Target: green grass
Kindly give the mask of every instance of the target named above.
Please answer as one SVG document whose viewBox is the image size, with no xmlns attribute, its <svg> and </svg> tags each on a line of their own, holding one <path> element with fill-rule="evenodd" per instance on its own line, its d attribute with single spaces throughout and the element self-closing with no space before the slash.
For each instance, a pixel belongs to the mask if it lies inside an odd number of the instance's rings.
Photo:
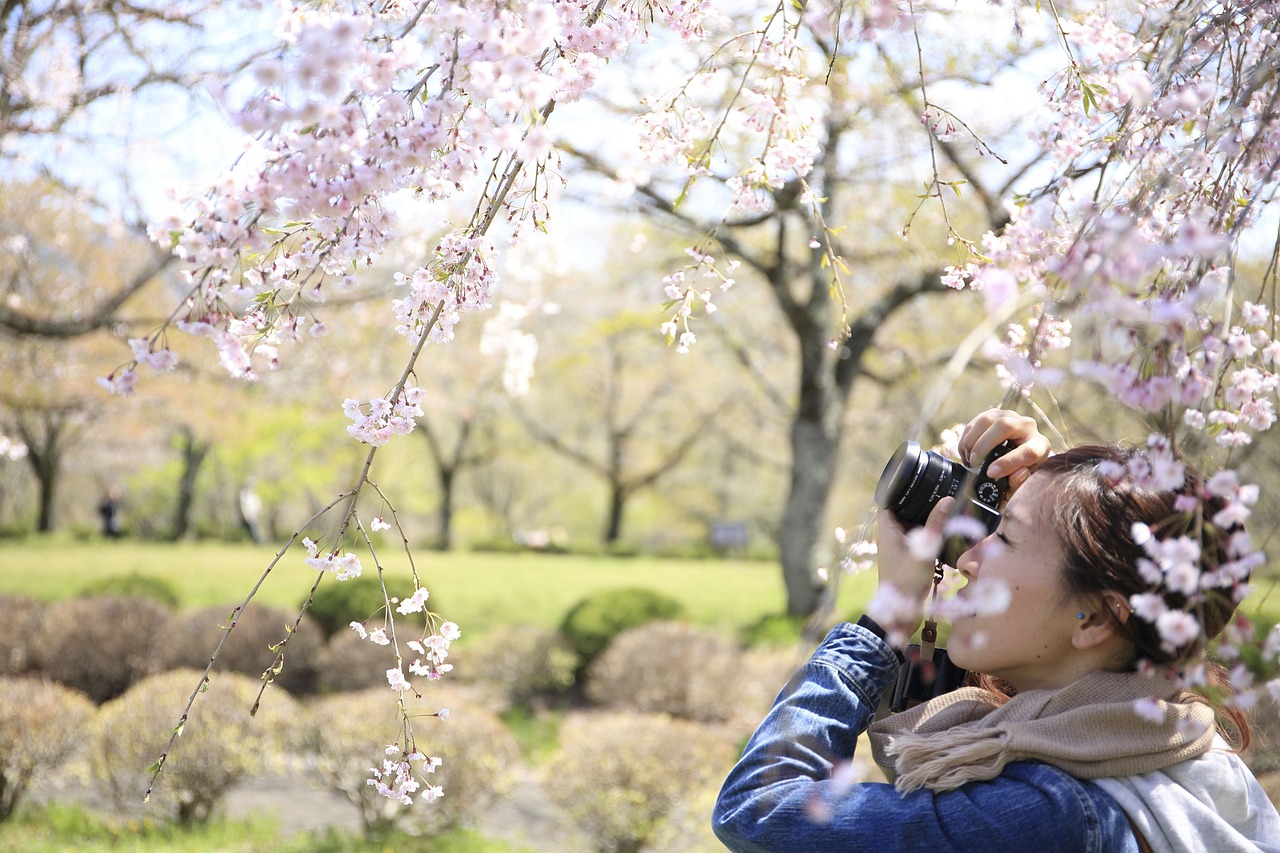
<svg viewBox="0 0 1280 853">
<path fill-rule="evenodd" d="M 69 849 L 84 853 L 163 853 L 179 850 L 189 853 L 402 853 L 521 853 L 525 849 L 458 829 L 429 839 L 393 834 L 372 839 L 332 830 L 321 833 L 298 832 L 292 836 L 282 836 L 274 819 L 262 817 L 234 820 L 215 819 L 207 823 L 186 828 L 172 824 L 141 820 L 111 820 L 76 805 L 51 804 L 40 808 L 20 809 L 17 815 L 0 824 L 0 849 L 36 853 L 63 853 Z"/>
<path fill-rule="evenodd" d="M 432 593 L 432 608 L 473 636 L 502 624 L 557 625 L 566 611 L 583 596 L 612 587 L 646 586 L 682 601 L 691 619 L 700 624 L 737 630 L 785 607 L 785 595 L 779 565 L 765 561 L 670 559 L 641 556 L 628 558 L 522 553 L 443 553 L 423 551 L 414 555 L 420 579 Z M 248 593 L 275 555 L 272 548 L 212 542 L 170 544 L 135 541 L 77 541 L 59 536 L 0 541 L 0 593 L 21 594 L 47 600 L 69 597 L 100 578 L 136 573 L 165 579 L 177 587 L 183 607 L 239 603 Z M 305 552 L 298 546 L 277 563 L 254 600 L 293 609 L 302 602 L 317 574 L 303 563 Z M 872 575 L 866 574 L 843 581 L 836 610 L 842 617 L 856 614 L 871 593 Z M 391 576 L 409 577 L 408 563 L 403 553 L 386 546 L 378 552 Z M 366 573 L 373 572 L 371 561 L 362 557 Z"/>
<path fill-rule="evenodd" d="M 558 625 L 565 612 L 582 597 L 606 588 L 644 585 L 681 600 L 693 622 L 738 631 L 784 609 L 785 597 L 779 565 L 768 561 L 680 559 L 515 553 L 441 553 L 423 550 L 414 555 L 420 579 L 432 594 L 431 604 L 443 617 L 461 624 L 465 636 L 474 637 L 500 624 Z M 70 537 L 52 536 L 0 541 L 0 593 L 23 594 L 50 601 L 74 595 L 87 585 L 104 578 L 137 573 L 166 579 L 178 589 L 182 606 L 229 605 L 242 601 L 274 557 L 275 548 L 215 542 L 159 543 L 136 541 L 73 541 Z M 299 547 L 289 552 L 272 571 L 254 600 L 287 608 L 299 606 L 316 574 L 302 562 L 306 553 Z M 1260 580 L 1240 611 L 1251 618 L 1280 623 L 1280 595 L 1275 578 Z M 873 589 L 873 572 L 842 580 L 836 611 L 841 618 L 858 615 Z M 378 553 L 391 576 L 408 578 L 408 563 L 403 553 L 385 545 Z M 371 561 L 363 559 L 366 573 L 372 572 Z"/>
</svg>

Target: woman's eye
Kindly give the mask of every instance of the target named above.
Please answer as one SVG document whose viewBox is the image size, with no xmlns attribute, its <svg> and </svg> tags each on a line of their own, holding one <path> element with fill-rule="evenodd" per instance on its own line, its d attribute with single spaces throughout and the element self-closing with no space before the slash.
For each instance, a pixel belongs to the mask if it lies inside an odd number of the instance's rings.
<svg viewBox="0 0 1280 853">
<path fill-rule="evenodd" d="M 1006 545 L 1012 545 L 1006 534 L 1002 532 L 998 531 L 995 534 L 996 538 L 1002 543 Z"/>
</svg>

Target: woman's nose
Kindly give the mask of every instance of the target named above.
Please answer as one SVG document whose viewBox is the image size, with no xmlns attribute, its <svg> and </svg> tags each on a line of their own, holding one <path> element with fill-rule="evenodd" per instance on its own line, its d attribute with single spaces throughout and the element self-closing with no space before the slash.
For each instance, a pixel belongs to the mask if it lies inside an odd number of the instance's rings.
<svg viewBox="0 0 1280 853">
<path fill-rule="evenodd" d="M 981 551 L 986 540 L 985 538 L 976 542 L 963 552 L 957 561 L 956 569 L 968 580 L 973 580 L 977 576 L 981 560 Z"/>
</svg>

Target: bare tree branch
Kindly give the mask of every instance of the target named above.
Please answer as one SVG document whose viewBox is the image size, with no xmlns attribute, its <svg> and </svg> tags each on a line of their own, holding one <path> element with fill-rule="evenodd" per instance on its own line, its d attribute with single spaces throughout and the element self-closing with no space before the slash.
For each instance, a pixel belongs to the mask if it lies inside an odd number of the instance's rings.
<svg viewBox="0 0 1280 853">
<path fill-rule="evenodd" d="M 155 253 L 148 264 L 118 290 L 89 309 L 69 317 L 51 318 L 38 317 L 12 308 L 0 300 L 0 329 L 15 335 L 35 335 L 57 338 L 68 338 L 83 335 L 116 321 L 116 313 L 124 303 L 151 281 L 175 259 L 171 252 Z"/>
</svg>

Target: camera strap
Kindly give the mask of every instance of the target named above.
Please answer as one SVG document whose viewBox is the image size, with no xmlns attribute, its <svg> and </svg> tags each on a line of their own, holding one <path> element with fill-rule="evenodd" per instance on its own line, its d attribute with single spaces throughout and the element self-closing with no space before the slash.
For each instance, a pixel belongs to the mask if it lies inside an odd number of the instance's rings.
<svg viewBox="0 0 1280 853">
<path fill-rule="evenodd" d="M 932 660 L 934 654 L 937 637 L 937 625 L 932 616 L 940 582 L 943 578 L 943 564 L 939 561 L 935 561 L 934 574 L 930 595 L 930 602 L 929 613 L 921 630 L 920 656 L 921 660 Z"/>
</svg>

